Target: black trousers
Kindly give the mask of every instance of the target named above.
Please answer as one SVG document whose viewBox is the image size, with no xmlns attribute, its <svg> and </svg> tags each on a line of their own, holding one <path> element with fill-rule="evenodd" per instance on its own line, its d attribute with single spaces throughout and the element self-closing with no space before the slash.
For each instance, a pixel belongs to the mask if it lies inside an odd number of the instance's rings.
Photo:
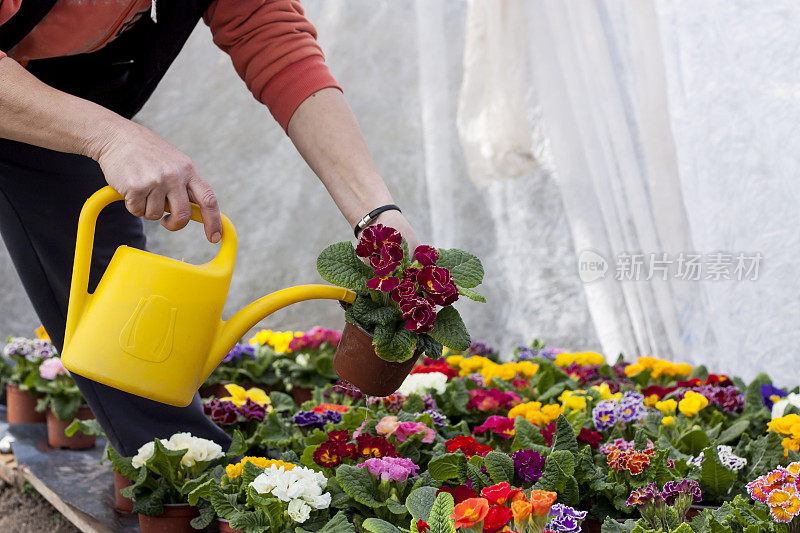
<svg viewBox="0 0 800 533">
<path fill-rule="evenodd" d="M 106 184 L 99 165 L 91 159 L 73 154 L 65 154 L 0 138 L 0 234 L 10 254 L 17 272 L 38 316 L 60 352 L 63 344 L 78 218 L 81 208 L 88 197 Z M 203 414 L 198 394 L 187 408 L 178 408 L 143 398 L 73 375 L 78 386 L 106 433 L 111 444 L 123 455 L 133 455 L 141 445 L 157 437 L 165 438 L 176 432 L 186 431 L 196 436 L 214 440 L 227 450 L 230 438 Z M 90 291 L 94 290 L 117 247 L 124 244 L 144 250 L 146 244 L 141 221 L 126 211 L 122 202 L 115 202 L 104 209 L 98 219 L 89 284 Z M 1 272 L 2 276 L 12 276 L 12 272 Z"/>
</svg>

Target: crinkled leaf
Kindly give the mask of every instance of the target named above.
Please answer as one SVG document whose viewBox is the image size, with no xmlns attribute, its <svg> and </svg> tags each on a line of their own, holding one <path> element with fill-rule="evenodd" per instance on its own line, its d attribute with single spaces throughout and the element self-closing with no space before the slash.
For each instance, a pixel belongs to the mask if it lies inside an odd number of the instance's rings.
<svg viewBox="0 0 800 533">
<path fill-rule="evenodd" d="M 70 425 L 65 429 L 65 435 L 68 437 L 74 436 L 75 432 L 79 431 L 86 435 L 91 435 L 105 438 L 105 434 L 99 423 L 96 419 L 83 420 L 73 419 Z"/>
<path fill-rule="evenodd" d="M 703 450 L 705 458 L 700 468 L 700 476 L 699 481 L 701 489 L 706 499 L 723 497 L 728 494 L 737 478 L 737 473 L 725 467 L 720 461 L 715 446 L 709 446 Z"/>
<path fill-rule="evenodd" d="M 574 456 L 578 456 L 579 448 L 574 429 L 565 416 L 563 414 L 558 416 L 553 441 L 553 450 L 565 450 L 569 452 Z"/>
<path fill-rule="evenodd" d="M 383 506 L 383 503 L 375 498 L 376 492 L 372 476 L 366 468 L 360 468 L 349 465 L 340 465 L 336 472 L 336 480 L 344 491 L 357 502 L 372 508 L 378 508 Z"/>
<path fill-rule="evenodd" d="M 558 492 L 562 492 L 565 488 L 568 480 L 574 476 L 575 468 L 575 462 L 573 454 L 566 450 L 556 450 L 546 457 L 544 470 L 541 478 L 533 487 L 537 489 Z"/>
<path fill-rule="evenodd" d="M 238 509 L 237 496 L 238 495 L 226 493 L 220 486 L 215 484 L 211 489 L 210 500 L 213 507 L 217 515 L 224 519 L 230 519 L 237 515 L 241 511 Z"/>
<path fill-rule="evenodd" d="M 399 529 L 390 523 L 378 518 L 367 518 L 362 524 L 363 529 L 371 533 L 401 533 Z"/>
<path fill-rule="evenodd" d="M 443 492 L 437 496 L 430 513 L 428 523 L 430 529 L 430 533 L 455 533 L 454 521 L 451 517 L 454 512 L 454 499 L 449 493 Z"/>
<path fill-rule="evenodd" d="M 113 466 L 113 470 L 130 480 L 136 479 L 140 471 L 132 466 L 132 459 L 121 455 L 115 449 L 109 445 L 106 450 L 106 454 Z"/>
<path fill-rule="evenodd" d="M 737 439 L 748 429 L 750 422 L 747 420 L 739 420 L 721 432 L 716 440 L 717 444 L 726 444 Z"/>
<path fill-rule="evenodd" d="M 373 333 L 373 344 L 377 355 L 386 361 L 397 362 L 401 362 L 406 361 L 412 357 L 415 351 L 417 338 L 416 334 L 406 329 L 403 322 L 397 322 L 386 325 L 380 324 L 376 325 Z"/>
<path fill-rule="evenodd" d="M 483 281 L 484 270 L 480 260 L 474 255 L 464 251 L 456 249 L 439 249 L 439 257 L 437 261 L 437 266 L 445 268 L 449 270 L 454 281 L 459 287 L 472 288 L 477 286 Z"/>
<path fill-rule="evenodd" d="M 512 459 L 504 453 L 492 451 L 487 454 L 484 459 L 484 465 L 493 483 L 498 483 L 507 482 L 512 485 L 514 474 L 514 464 Z"/>
<path fill-rule="evenodd" d="M 458 311 L 452 305 L 441 309 L 437 314 L 434 324 L 433 330 L 428 333 L 432 338 L 443 345 L 455 351 L 463 351 L 468 349 L 471 341 L 470 336 L 464 323 Z"/>
<path fill-rule="evenodd" d="M 442 355 L 443 348 L 442 344 L 434 340 L 433 338 L 426 334 L 420 334 L 417 339 L 417 349 L 421 354 L 431 358 L 432 359 L 439 359 Z"/>
<path fill-rule="evenodd" d="M 226 457 L 231 458 L 241 455 L 246 454 L 248 447 L 242 434 L 238 429 L 235 429 L 233 435 L 231 444 L 226 454 Z"/>
<path fill-rule="evenodd" d="M 415 520 L 422 520 L 427 522 L 432 508 L 436 499 L 437 488 L 428 486 L 424 486 L 416 489 L 410 493 L 405 502 L 407 508 Z"/>
<path fill-rule="evenodd" d="M 471 299 L 482 303 L 486 303 L 486 297 L 474 289 L 462 287 L 458 286 L 458 293 Z"/>
<path fill-rule="evenodd" d="M 359 259 L 351 243 L 346 240 L 329 246 L 320 254 L 317 260 L 317 269 L 321 277 L 332 284 L 355 290 L 367 290 L 366 281 L 374 276 L 370 268 Z"/>
<path fill-rule="evenodd" d="M 239 530 L 248 533 L 262 533 L 266 531 L 273 531 L 273 525 L 267 513 L 260 509 L 253 511 L 247 511 L 241 512 L 229 519 L 229 524 L 232 529 Z"/>
<path fill-rule="evenodd" d="M 216 514 L 213 508 L 210 504 L 206 503 L 205 505 L 199 505 L 198 507 L 200 515 L 191 520 L 190 525 L 195 529 L 202 530 L 208 527 L 216 518 Z"/>
<path fill-rule="evenodd" d="M 430 461 L 428 465 L 428 470 L 431 476 L 435 479 L 442 481 L 457 479 L 460 480 L 464 478 L 466 471 L 466 459 L 464 455 L 460 453 L 448 453 L 435 458 Z"/>
</svg>

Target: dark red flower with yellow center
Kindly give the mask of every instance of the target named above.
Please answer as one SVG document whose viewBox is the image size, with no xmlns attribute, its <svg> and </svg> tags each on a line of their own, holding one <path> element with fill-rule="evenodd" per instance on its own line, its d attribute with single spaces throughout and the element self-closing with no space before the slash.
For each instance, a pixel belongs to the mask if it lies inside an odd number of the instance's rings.
<svg viewBox="0 0 800 533">
<path fill-rule="evenodd" d="M 395 447 L 386 438 L 362 434 L 357 437 L 356 442 L 356 448 L 358 456 L 362 458 L 370 458 L 397 457 L 397 453 Z"/>
<path fill-rule="evenodd" d="M 489 453 L 493 449 L 489 446 L 478 443 L 472 436 L 458 436 L 451 439 L 446 442 L 446 451 L 449 453 L 453 453 L 459 450 L 461 450 L 467 458 L 477 455 L 482 457 Z"/>
<path fill-rule="evenodd" d="M 314 451 L 312 456 L 315 463 L 326 468 L 335 468 L 341 464 L 343 458 L 338 449 L 335 442 L 327 441 L 320 444 L 318 448 Z"/>
<path fill-rule="evenodd" d="M 385 243 L 378 254 L 371 255 L 370 263 L 375 273 L 378 277 L 387 277 L 394 273 L 400 265 L 404 255 L 403 249 L 400 245 L 392 243 Z"/>
<path fill-rule="evenodd" d="M 424 292 L 428 294 L 433 302 L 442 306 L 448 306 L 455 302 L 458 298 L 458 290 L 452 279 L 450 272 L 445 268 L 430 265 L 422 268 L 417 276 L 417 282 Z"/>
<path fill-rule="evenodd" d="M 402 237 L 398 231 L 393 228 L 379 224 L 375 224 L 364 229 L 355 250 L 357 255 L 364 258 L 369 258 L 379 253 L 385 244 L 395 244 L 400 247 L 402 242 Z"/>
<path fill-rule="evenodd" d="M 345 430 L 337 430 L 335 431 L 331 431 L 327 433 L 328 439 L 329 441 L 342 442 L 346 442 L 350 440 L 350 435 L 349 431 Z"/>
<path fill-rule="evenodd" d="M 501 530 L 506 526 L 513 516 L 511 509 L 502 505 L 492 505 L 489 509 L 483 521 L 483 533 L 495 533 Z"/>
</svg>

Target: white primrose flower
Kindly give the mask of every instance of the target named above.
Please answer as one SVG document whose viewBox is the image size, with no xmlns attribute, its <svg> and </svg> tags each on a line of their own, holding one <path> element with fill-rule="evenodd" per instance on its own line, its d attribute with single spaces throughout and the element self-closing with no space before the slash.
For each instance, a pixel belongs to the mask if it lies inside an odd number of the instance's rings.
<svg viewBox="0 0 800 533">
<path fill-rule="evenodd" d="M 432 373 L 411 374 L 403 382 L 398 390 L 401 394 L 408 395 L 416 393 L 421 395 L 426 393 L 432 388 L 436 393 L 443 394 L 445 390 L 447 382 L 447 376 L 440 372 L 430 372 Z"/>
<path fill-rule="evenodd" d="M 220 458 L 224 456 L 221 446 L 210 440 L 192 436 L 190 433 L 185 432 L 173 434 L 169 439 L 159 439 L 162 444 L 166 449 L 174 451 L 181 450 L 187 450 L 181 460 L 181 465 L 185 467 L 193 467 L 197 462 L 210 461 Z M 135 468 L 141 468 L 154 454 L 155 443 L 151 441 L 140 447 L 136 456 L 132 459 L 132 463 Z"/>
<path fill-rule="evenodd" d="M 301 523 L 305 522 L 309 517 L 312 509 L 324 509 L 330 506 L 331 497 L 330 493 L 323 493 L 323 489 L 327 486 L 327 478 L 322 474 L 304 467 L 296 467 L 288 471 L 282 466 L 271 465 L 250 484 L 258 493 L 264 494 L 269 493 L 281 500 L 288 503 L 288 512 L 294 521 Z"/>
<path fill-rule="evenodd" d="M 800 408 L 800 394 L 794 393 L 789 393 L 786 397 L 781 399 L 773 404 L 771 415 L 772 420 L 784 416 L 786 409 L 790 406 Z"/>
<path fill-rule="evenodd" d="M 137 451 L 137 453 L 132 459 L 132 466 L 137 469 L 143 467 L 146 463 L 152 457 L 154 453 L 155 443 L 152 441 L 150 441 L 141 446 Z"/>
<path fill-rule="evenodd" d="M 289 503 L 287 511 L 289 515 L 295 522 L 302 523 L 309 519 L 311 511 L 311 507 L 302 500 L 296 499 Z"/>
</svg>

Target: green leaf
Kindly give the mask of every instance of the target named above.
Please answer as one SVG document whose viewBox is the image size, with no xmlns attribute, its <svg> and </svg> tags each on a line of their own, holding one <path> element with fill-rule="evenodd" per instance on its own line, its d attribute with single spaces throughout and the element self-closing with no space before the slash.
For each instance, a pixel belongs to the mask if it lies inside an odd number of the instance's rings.
<svg viewBox="0 0 800 533">
<path fill-rule="evenodd" d="M 213 479 L 207 479 L 204 483 L 200 484 L 194 488 L 186 495 L 188 503 L 193 506 L 197 506 L 198 502 L 201 498 L 210 498 L 212 490 L 212 486 L 218 482 Z"/>
<path fill-rule="evenodd" d="M 297 407 L 292 397 L 285 393 L 278 391 L 272 391 L 269 395 L 273 411 L 278 413 L 285 412 L 294 412 Z"/>
<path fill-rule="evenodd" d="M 515 438 L 512 447 L 513 450 L 524 449 L 531 449 L 541 453 L 549 453 L 549 448 L 545 445 L 545 441 L 538 427 L 534 425 L 521 416 L 517 416 L 514 423 L 515 429 Z"/>
<path fill-rule="evenodd" d="M 229 520 L 229 524 L 232 529 L 243 531 L 246 533 L 260 533 L 266 531 L 274 531 L 278 529 L 272 527 L 274 525 L 265 511 L 259 509 L 254 511 L 248 511 L 240 512 Z"/>
<path fill-rule="evenodd" d="M 482 282 L 484 274 L 484 269 L 479 259 L 475 256 L 467 252 L 456 249 L 439 249 L 439 258 L 437 261 L 437 266 L 445 268 L 449 270 L 454 281 L 458 286 L 466 288 L 472 288 L 477 286 Z"/>
<path fill-rule="evenodd" d="M 569 479 L 573 477 L 575 472 L 575 460 L 573 454 L 566 450 L 555 450 L 546 458 L 544 470 L 542 476 L 533 487 L 537 489 L 558 492 L 563 492 Z"/>
<path fill-rule="evenodd" d="M 163 506 L 164 500 L 169 490 L 168 484 L 162 478 L 154 491 L 148 493 L 144 492 L 136 495 L 133 506 L 133 513 L 137 513 L 149 516 L 157 516 L 163 514 Z"/>
<path fill-rule="evenodd" d="M 130 480 L 135 480 L 139 474 L 139 469 L 132 467 L 132 458 L 124 457 L 120 454 L 112 447 L 108 446 L 106 450 L 106 454 L 112 464 L 113 470 Z"/>
<path fill-rule="evenodd" d="M 428 470 L 431 476 L 435 479 L 442 481 L 457 479 L 462 479 L 466 472 L 466 459 L 464 455 L 460 453 L 448 453 L 435 458 L 430 461 L 428 465 Z"/>
<path fill-rule="evenodd" d="M 386 326 L 398 321 L 402 320 L 402 312 L 396 307 L 383 306 L 372 309 L 364 313 L 362 321 L 364 325 L 369 326 L 382 325 Z"/>
<path fill-rule="evenodd" d="M 705 498 L 723 497 L 728 494 L 737 478 L 737 473 L 725 467 L 719 460 L 716 448 L 715 446 L 709 446 L 703 450 L 705 458 L 700 468 L 700 475 L 699 482 Z"/>
<path fill-rule="evenodd" d="M 229 520 L 240 513 L 238 506 L 238 501 L 237 494 L 231 494 L 224 492 L 220 485 L 214 484 L 211 489 L 210 499 L 212 506 L 219 517 L 225 519 Z"/>
<path fill-rule="evenodd" d="M 367 518 L 362 524 L 363 529 L 371 533 L 401 533 L 399 529 L 390 523 L 377 518 Z"/>
<path fill-rule="evenodd" d="M 241 455 L 245 454 L 248 448 L 248 447 L 242 434 L 238 429 L 235 429 L 232 439 L 232 442 L 226 454 L 226 457 L 231 458 Z"/>
<path fill-rule="evenodd" d="M 377 355 L 386 361 L 395 362 L 401 362 L 406 361 L 411 358 L 414 354 L 416 346 L 417 336 L 412 332 L 406 329 L 403 322 L 398 322 L 386 325 L 376 324 L 373 334 L 373 343 Z"/>
<path fill-rule="evenodd" d="M 717 440 L 717 444 L 725 444 L 739 438 L 748 428 L 750 424 L 749 420 L 739 420 L 721 432 Z"/>
<path fill-rule="evenodd" d="M 405 505 L 395 500 L 391 499 L 387 499 L 385 502 L 387 508 L 392 514 L 397 515 L 403 517 L 409 513 Z"/>
<path fill-rule="evenodd" d="M 243 466 L 241 477 L 241 483 L 245 486 L 249 486 L 260 474 L 264 473 L 264 469 L 248 461 Z"/>
<path fill-rule="evenodd" d="M 477 291 L 473 289 L 458 286 L 458 293 L 470 299 L 483 303 L 486 303 L 486 297 Z"/>
<path fill-rule="evenodd" d="M 699 454 L 704 448 L 708 446 L 709 442 L 708 436 L 704 430 L 700 428 L 696 428 L 683 435 L 678 441 L 677 446 L 682 452 L 695 456 Z"/>
<path fill-rule="evenodd" d="M 191 520 L 190 524 L 194 529 L 203 530 L 209 526 L 216 518 L 216 514 L 213 508 L 210 504 L 206 503 L 205 505 L 201 505 L 198 507 L 200 515 Z"/>
<path fill-rule="evenodd" d="M 346 240 L 329 246 L 320 254 L 317 260 L 317 269 L 321 277 L 330 283 L 354 290 L 367 290 L 366 281 L 374 276 L 370 268 L 359 259 L 351 243 Z"/>
<path fill-rule="evenodd" d="M 565 416 L 563 414 L 558 416 L 553 441 L 553 450 L 565 450 L 569 452 L 574 456 L 578 456 L 579 448 L 574 430 Z"/>
<path fill-rule="evenodd" d="M 454 499 L 449 493 L 443 492 L 437 496 L 431 510 L 428 522 L 430 529 L 430 533 L 455 533 L 454 521 L 451 517 L 454 512 Z"/>
<path fill-rule="evenodd" d="M 439 311 L 435 320 L 433 330 L 428 333 L 432 338 L 443 345 L 456 351 L 463 351 L 468 349 L 470 345 L 470 336 L 465 325 L 458 312 L 454 307 L 449 306 L 443 308 Z"/>
<path fill-rule="evenodd" d="M 349 522 L 346 516 L 343 512 L 339 511 L 319 530 L 315 533 L 355 533 L 355 528 L 353 524 Z"/>
<path fill-rule="evenodd" d="M 747 469 L 747 473 L 744 479 L 751 480 L 775 468 L 783 459 L 783 448 L 781 444 L 782 439 L 775 431 L 770 431 L 747 444 L 745 457 L 748 459 Z"/>
<path fill-rule="evenodd" d="M 428 486 L 424 486 L 416 489 L 410 493 L 406 500 L 405 505 L 415 520 L 422 520 L 427 522 L 432 508 L 436 499 L 437 488 Z"/>
<path fill-rule="evenodd" d="M 760 387 L 763 385 L 772 383 L 772 381 L 766 373 L 759 373 L 756 377 L 747 387 L 745 391 L 745 405 L 744 414 L 752 413 L 760 410 L 764 407 Z"/>
<path fill-rule="evenodd" d="M 349 465 L 340 465 L 336 472 L 336 480 L 344 491 L 357 502 L 372 508 L 378 508 L 383 506 L 383 503 L 375 498 L 376 492 L 372 476 L 366 468 L 359 468 Z"/>
<path fill-rule="evenodd" d="M 514 471 L 514 464 L 512 459 L 504 453 L 492 451 L 487 454 L 484 459 L 484 465 L 491 479 L 495 484 L 505 482 L 513 485 Z"/>
<path fill-rule="evenodd" d="M 82 432 L 85 435 L 92 435 L 105 438 L 105 434 L 99 423 L 96 419 L 85 420 L 73 419 L 70 425 L 65 429 L 65 435 L 69 437 L 73 436 L 78 431 Z"/>
<path fill-rule="evenodd" d="M 443 348 L 442 344 L 436 341 L 427 334 L 420 334 L 417 339 L 417 349 L 421 354 L 434 359 L 439 359 L 442 355 Z"/>
</svg>

